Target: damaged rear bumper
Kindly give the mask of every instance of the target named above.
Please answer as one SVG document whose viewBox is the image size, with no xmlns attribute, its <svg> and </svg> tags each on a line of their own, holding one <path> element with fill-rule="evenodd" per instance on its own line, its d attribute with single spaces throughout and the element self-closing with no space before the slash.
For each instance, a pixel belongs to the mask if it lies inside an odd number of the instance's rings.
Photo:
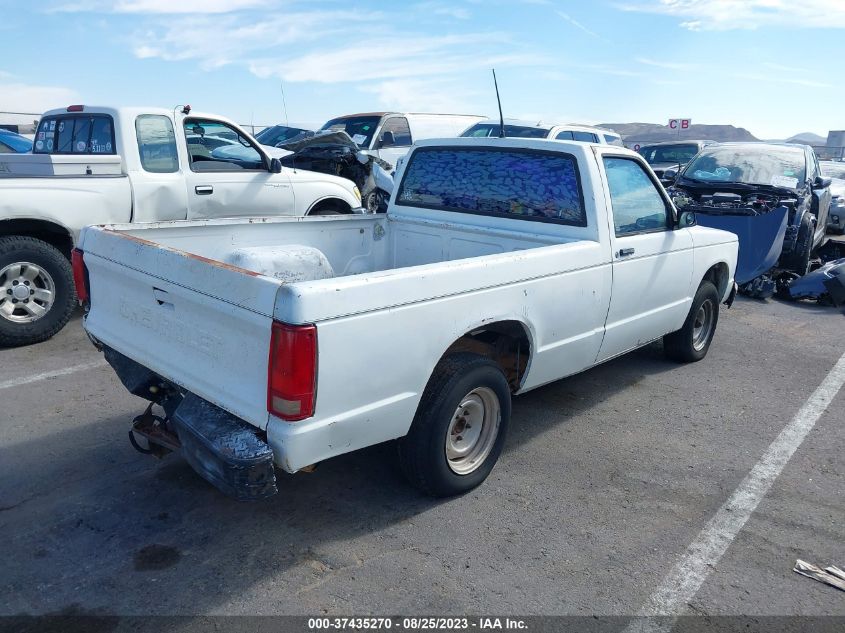
<svg viewBox="0 0 845 633">
<path fill-rule="evenodd" d="M 260 430 L 217 406 L 191 393 L 182 391 L 147 368 L 110 348 L 103 347 L 105 357 L 127 389 L 133 394 L 159 404 L 165 411 L 167 417 L 151 422 L 152 416 L 138 416 L 129 435 L 134 446 L 138 447 L 133 435 L 142 435 L 151 447 L 141 451 L 162 455 L 177 449 L 197 473 L 225 494 L 238 500 L 254 500 L 269 497 L 277 492 L 273 451 Z"/>
</svg>

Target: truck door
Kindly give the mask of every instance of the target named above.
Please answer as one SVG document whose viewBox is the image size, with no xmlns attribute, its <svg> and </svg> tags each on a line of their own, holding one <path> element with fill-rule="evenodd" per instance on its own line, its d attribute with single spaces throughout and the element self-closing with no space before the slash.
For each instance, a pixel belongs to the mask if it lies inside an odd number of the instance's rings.
<svg viewBox="0 0 845 633">
<path fill-rule="evenodd" d="M 610 306 L 606 323 L 606 331 L 597 360 L 604 360 L 649 342 L 681 327 L 687 315 L 691 301 L 693 261 L 692 238 L 687 228 L 674 229 L 674 216 L 671 204 L 660 186 L 647 171 L 641 161 L 632 157 L 600 154 L 600 166 L 607 184 L 611 221 L 610 227 L 613 276 Z"/>
<path fill-rule="evenodd" d="M 374 148 L 378 157 L 386 161 L 395 167 L 399 158 L 407 154 L 413 142 L 411 131 L 406 117 L 394 116 L 385 120 L 374 142 Z"/>
<path fill-rule="evenodd" d="M 268 160 L 253 143 L 235 128 L 220 121 L 187 117 L 183 122 L 184 140 L 186 144 L 189 169 L 185 170 L 189 208 L 188 219 L 245 216 L 293 215 L 295 211 L 294 194 L 288 175 L 284 172 L 276 174 L 269 172 Z"/>
<path fill-rule="evenodd" d="M 145 222 L 171 220 L 183 220 L 187 218 L 188 200 L 184 185 L 184 174 L 180 167 L 175 131 L 170 117 L 156 114 L 142 114 L 135 118 L 135 132 L 140 170 L 130 169 L 133 209 L 132 218 L 133 222 Z M 127 161 L 128 166 L 131 149 L 126 147 Z"/>
</svg>

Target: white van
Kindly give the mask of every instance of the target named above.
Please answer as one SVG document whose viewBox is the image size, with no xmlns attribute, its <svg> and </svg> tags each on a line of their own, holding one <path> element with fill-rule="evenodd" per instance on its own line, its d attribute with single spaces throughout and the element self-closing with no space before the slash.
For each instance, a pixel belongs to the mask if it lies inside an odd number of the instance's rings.
<svg viewBox="0 0 845 633">
<path fill-rule="evenodd" d="M 550 139 L 554 140 L 569 140 L 610 145 L 623 146 L 620 135 L 612 130 L 591 126 L 572 124 L 555 124 L 514 119 L 504 119 L 505 137 Z M 488 119 L 477 122 L 461 133 L 461 137 L 496 137 L 500 135 L 501 124 L 499 119 Z"/>
<path fill-rule="evenodd" d="M 476 115 L 421 113 L 371 112 L 346 115 L 331 119 L 320 130 L 345 131 L 361 149 L 395 166 L 398 160 L 407 153 L 413 143 L 419 140 L 433 138 L 454 138 L 469 126 L 487 118 Z"/>
</svg>

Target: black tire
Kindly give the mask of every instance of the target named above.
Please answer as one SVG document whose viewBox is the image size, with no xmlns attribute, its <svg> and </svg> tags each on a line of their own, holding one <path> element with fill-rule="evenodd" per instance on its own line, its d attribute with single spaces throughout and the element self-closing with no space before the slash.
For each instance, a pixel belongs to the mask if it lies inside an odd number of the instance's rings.
<svg viewBox="0 0 845 633">
<path fill-rule="evenodd" d="M 54 287 L 52 304 L 43 315 L 30 322 L 15 321 L 14 316 L 21 317 L 21 310 L 17 309 L 13 316 L 6 316 L 3 312 L 3 308 L 11 299 L 6 290 L 0 300 L 0 346 L 18 346 L 36 343 L 49 339 L 65 326 L 77 304 L 71 265 L 67 258 L 55 247 L 39 239 L 21 236 L 0 237 L 0 272 L 12 264 L 27 262 L 39 267 L 49 275 Z M 7 273 L 0 276 L 0 286 L 6 282 Z"/>
<path fill-rule="evenodd" d="M 703 359 L 707 353 L 717 326 L 719 313 L 719 297 L 717 289 L 712 282 L 705 280 L 700 284 L 693 301 L 688 315 L 682 328 L 677 331 L 663 337 L 665 355 L 671 359 L 680 362 L 695 362 Z M 702 310 L 706 313 L 704 317 L 707 321 L 707 329 L 703 330 L 704 324 L 699 327 L 702 317 Z"/>
<path fill-rule="evenodd" d="M 803 277 L 808 272 L 813 248 L 814 232 L 814 226 L 809 213 L 805 213 L 801 220 L 796 241 L 795 249 L 789 259 L 788 269 Z"/>
<path fill-rule="evenodd" d="M 416 487 L 430 496 L 443 497 L 465 493 L 482 483 L 491 472 L 502 450 L 511 414 L 511 397 L 508 383 L 499 365 L 484 356 L 468 353 L 457 353 L 444 358 L 438 364 L 424 392 L 408 435 L 398 441 L 400 463 L 406 478 Z M 477 390 L 488 398 L 494 395 L 498 405 L 498 425 L 495 435 L 486 441 L 489 452 L 483 450 L 477 461 L 464 459 L 464 467 L 473 469 L 465 474 L 459 474 L 447 457 L 447 434 L 457 418 L 459 406 L 473 396 Z M 484 436 L 483 424 L 476 432 L 480 435 L 479 443 Z M 497 428 L 488 426 L 489 431 Z"/>
</svg>

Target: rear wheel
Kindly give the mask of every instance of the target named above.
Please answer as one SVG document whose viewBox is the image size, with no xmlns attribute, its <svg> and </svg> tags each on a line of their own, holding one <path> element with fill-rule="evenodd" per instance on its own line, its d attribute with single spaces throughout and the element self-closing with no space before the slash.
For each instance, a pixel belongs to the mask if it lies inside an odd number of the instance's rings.
<svg viewBox="0 0 845 633">
<path fill-rule="evenodd" d="M 412 484 L 432 496 L 449 496 L 467 492 L 482 483 L 492 470 L 501 452 L 510 418 L 511 402 L 509 385 L 500 367 L 488 358 L 475 354 L 461 353 L 448 356 L 438 364 L 425 390 L 409 433 L 399 441 L 400 460 L 404 473 Z"/>
<path fill-rule="evenodd" d="M 697 291 L 685 323 L 680 330 L 664 336 L 664 351 L 669 358 L 681 362 L 693 362 L 701 360 L 706 356 L 717 326 L 719 311 L 719 297 L 718 292 L 712 282 L 705 280 L 700 285 Z"/>
<path fill-rule="evenodd" d="M 70 262 L 54 246 L 35 238 L 18 236 L 0 238 L 0 346 L 16 346 L 37 343 L 53 336 L 67 323 L 76 305 L 76 299 Z"/>
</svg>

